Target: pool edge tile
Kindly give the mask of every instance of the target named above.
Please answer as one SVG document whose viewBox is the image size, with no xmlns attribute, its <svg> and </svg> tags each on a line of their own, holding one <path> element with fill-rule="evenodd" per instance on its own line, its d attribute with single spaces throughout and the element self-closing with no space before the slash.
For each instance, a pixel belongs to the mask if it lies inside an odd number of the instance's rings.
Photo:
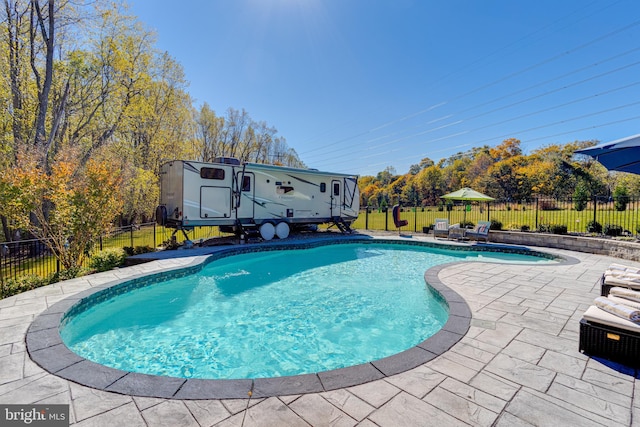
<svg viewBox="0 0 640 427">
<path fill-rule="evenodd" d="M 323 372 L 317 374 L 323 386 L 326 391 L 349 387 L 362 384 L 383 378 L 386 376 L 371 363 L 367 363 L 359 365 Z"/>
<path fill-rule="evenodd" d="M 218 379 L 214 380 L 202 379 L 187 379 L 186 381 L 175 394 L 172 398 L 190 400 L 211 399 L 241 399 L 248 398 L 253 386 L 253 380 L 249 379 Z"/>
<path fill-rule="evenodd" d="M 258 378 L 254 380 L 253 398 L 268 397 L 282 395 L 288 395 L 323 392 L 325 390 L 321 381 L 317 374 L 305 374 L 305 375 L 265 378 Z"/>
<path fill-rule="evenodd" d="M 187 380 L 183 378 L 165 377 L 129 372 L 114 382 L 104 389 L 106 391 L 129 395 L 160 398 L 173 398 Z"/>
</svg>

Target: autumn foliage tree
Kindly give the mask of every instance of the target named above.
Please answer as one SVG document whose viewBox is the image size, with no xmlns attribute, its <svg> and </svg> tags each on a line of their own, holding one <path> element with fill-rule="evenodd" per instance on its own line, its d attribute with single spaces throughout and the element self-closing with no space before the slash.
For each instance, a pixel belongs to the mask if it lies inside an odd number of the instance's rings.
<svg viewBox="0 0 640 427">
<path fill-rule="evenodd" d="M 1 213 L 6 216 L 19 228 L 27 231 L 46 245 L 67 270 L 78 270 L 97 238 L 109 230 L 121 206 L 121 178 L 118 170 L 108 166 L 106 162 L 93 159 L 81 165 L 79 156 L 70 149 L 56 156 L 50 166 L 50 173 L 45 173 L 37 155 L 33 152 L 19 154 L 16 165 L 10 170 L 5 169 L 0 172 L 0 199 Z"/>
</svg>

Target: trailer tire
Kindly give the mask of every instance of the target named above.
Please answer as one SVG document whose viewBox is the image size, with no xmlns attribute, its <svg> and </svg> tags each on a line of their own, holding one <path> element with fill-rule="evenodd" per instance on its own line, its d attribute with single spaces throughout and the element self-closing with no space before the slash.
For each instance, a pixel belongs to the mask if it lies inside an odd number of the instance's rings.
<svg viewBox="0 0 640 427">
<path fill-rule="evenodd" d="M 275 228 L 273 224 L 268 222 L 262 224 L 259 229 L 261 237 L 266 241 L 273 239 L 273 238 L 275 234 Z"/>
<path fill-rule="evenodd" d="M 167 222 L 167 216 L 168 218 L 166 207 L 163 205 L 159 205 L 156 209 L 156 223 L 161 226 L 165 226 Z"/>
<path fill-rule="evenodd" d="M 285 222 L 281 222 L 277 224 L 275 228 L 275 232 L 278 238 L 282 239 L 286 239 L 289 236 L 290 230 L 289 224 Z"/>
</svg>

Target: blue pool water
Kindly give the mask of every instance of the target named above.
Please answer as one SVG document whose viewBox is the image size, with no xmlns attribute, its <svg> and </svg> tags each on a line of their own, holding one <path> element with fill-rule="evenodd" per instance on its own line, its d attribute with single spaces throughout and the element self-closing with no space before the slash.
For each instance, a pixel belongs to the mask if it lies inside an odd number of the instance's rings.
<svg viewBox="0 0 640 427">
<path fill-rule="evenodd" d="M 211 262 L 196 274 L 143 287 L 96 304 L 67 320 L 60 333 L 65 344 L 78 355 L 98 363 L 122 370 L 158 375 L 188 378 L 255 378 L 293 375 L 330 370 L 372 361 L 401 352 L 421 342 L 442 328 L 448 317 L 446 306 L 432 295 L 424 281 L 424 272 L 432 266 L 462 259 L 508 262 L 549 262 L 536 257 L 488 252 L 477 253 L 439 250 L 414 246 L 383 244 L 339 244 L 308 249 L 259 252 L 232 256 Z"/>
</svg>

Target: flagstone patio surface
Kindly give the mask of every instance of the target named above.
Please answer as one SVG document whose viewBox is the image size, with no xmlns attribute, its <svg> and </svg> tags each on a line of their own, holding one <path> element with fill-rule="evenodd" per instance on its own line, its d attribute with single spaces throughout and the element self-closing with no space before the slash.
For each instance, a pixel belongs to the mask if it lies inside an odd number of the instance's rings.
<svg viewBox="0 0 640 427">
<path fill-rule="evenodd" d="M 440 281 L 465 299 L 472 311 L 471 325 L 465 336 L 447 352 L 414 369 L 357 386 L 318 393 L 270 397 L 215 400 L 181 400 L 130 396 L 96 389 L 65 380 L 42 369 L 31 360 L 26 350 L 25 335 L 31 323 L 42 311 L 65 298 L 112 281 L 190 264 L 204 256 L 197 252 L 176 251 L 183 257 L 169 258 L 66 281 L 0 300 L 0 404 L 69 404 L 71 423 L 78 426 L 390 426 L 627 426 L 640 425 L 640 396 L 635 370 L 587 357 L 578 352 L 579 320 L 598 293 L 597 279 L 611 262 L 640 266 L 636 263 L 598 255 L 540 248 L 545 251 L 569 258 L 575 261 L 558 265 L 524 265 L 477 263 L 453 264 L 434 268 L 426 277 Z M 433 241 L 433 237 L 415 235 L 409 238 Z"/>
</svg>

